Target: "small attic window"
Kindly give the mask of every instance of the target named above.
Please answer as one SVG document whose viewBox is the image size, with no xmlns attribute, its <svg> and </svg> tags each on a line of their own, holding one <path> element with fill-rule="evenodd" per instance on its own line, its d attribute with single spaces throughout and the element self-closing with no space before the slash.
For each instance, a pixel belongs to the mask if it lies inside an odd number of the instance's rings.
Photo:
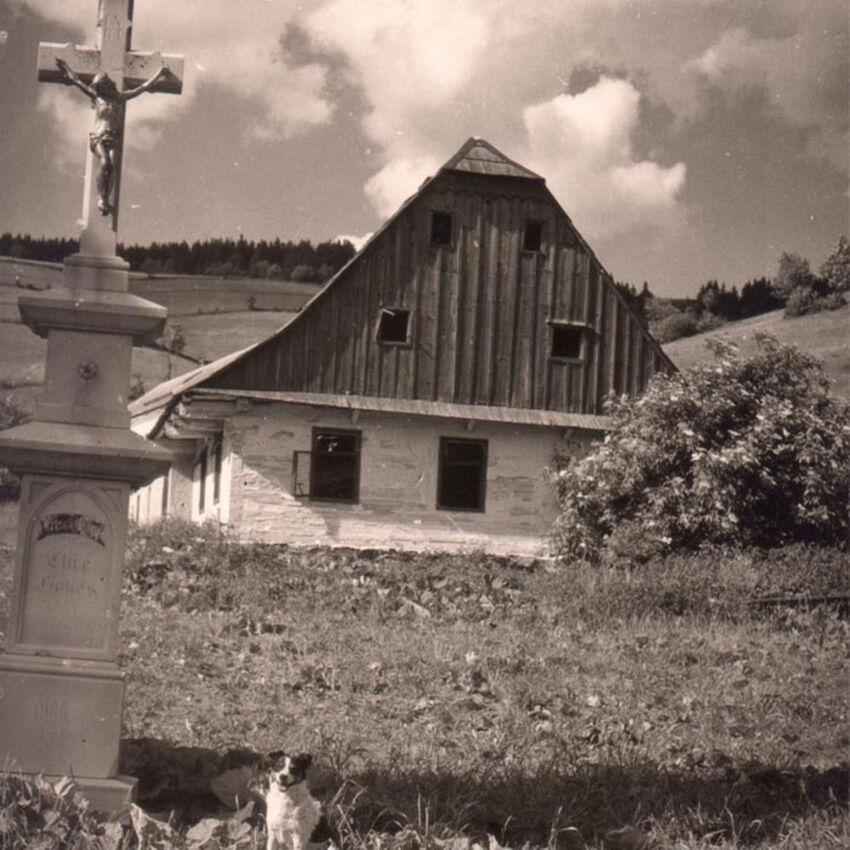
<svg viewBox="0 0 850 850">
<path fill-rule="evenodd" d="M 431 232 L 431 243 L 437 245 L 451 245 L 452 237 L 452 214 L 447 212 L 432 211 Z"/>
<path fill-rule="evenodd" d="M 581 327 L 562 324 L 552 324 L 552 333 L 551 357 L 559 359 L 582 359 L 582 347 L 584 332 Z"/>
<path fill-rule="evenodd" d="M 382 308 L 380 311 L 377 330 L 377 342 L 391 344 L 408 344 L 410 311 L 396 308 Z"/>
<path fill-rule="evenodd" d="M 530 252 L 541 252 L 542 246 L 543 222 L 535 220 L 526 220 L 525 227 L 523 245 L 523 250 Z"/>
</svg>

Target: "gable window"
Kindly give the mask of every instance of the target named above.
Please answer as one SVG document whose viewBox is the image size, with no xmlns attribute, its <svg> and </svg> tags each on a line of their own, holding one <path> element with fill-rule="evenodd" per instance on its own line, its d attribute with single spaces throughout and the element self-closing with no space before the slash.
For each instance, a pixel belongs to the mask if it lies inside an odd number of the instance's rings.
<svg viewBox="0 0 850 850">
<path fill-rule="evenodd" d="M 455 438 L 441 437 L 439 455 L 437 508 L 441 510 L 455 510 L 484 512 L 485 508 L 487 462 L 487 441 Z"/>
<path fill-rule="evenodd" d="M 523 250 L 530 252 L 541 252 L 542 246 L 543 222 L 534 220 L 527 220 L 525 224 L 523 243 Z"/>
<path fill-rule="evenodd" d="M 359 499 L 360 449 L 360 431 L 336 430 L 314 428 L 312 435 L 312 447 L 310 469 L 310 499 L 355 503 Z"/>
<path fill-rule="evenodd" d="M 410 311 L 392 308 L 382 308 L 379 315 L 377 331 L 377 339 L 379 343 L 396 344 L 408 344 L 409 337 Z"/>
<path fill-rule="evenodd" d="M 451 213 L 437 211 L 433 211 L 431 223 L 431 243 L 437 245 L 451 245 L 452 239 L 452 217 Z"/>
<path fill-rule="evenodd" d="M 584 331 L 582 327 L 563 324 L 552 324 L 551 357 L 558 359 L 581 359 L 583 355 L 583 345 Z"/>
</svg>

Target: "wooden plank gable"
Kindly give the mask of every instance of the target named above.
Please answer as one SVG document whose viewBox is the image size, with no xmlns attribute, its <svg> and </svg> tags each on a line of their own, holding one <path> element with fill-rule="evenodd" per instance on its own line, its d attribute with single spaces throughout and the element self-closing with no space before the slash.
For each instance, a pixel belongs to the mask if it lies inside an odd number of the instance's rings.
<svg viewBox="0 0 850 850">
<path fill-rule="evenodd" d="M 470 156 L 455 158 L 458 169 L 446 168 L 427 182 L 288 326 L 207 380 L 204 385 L 219 388 L 324 393 L 595 414 L 601 414 L 607 393 L 638 395 L 656 371 L 674 368 L 638 317 L 632 313 L 611 279 L 541 180 L 512 163 L 510 176 L 492 173 L 496 160 L 476 142 L 467 153 L 488 164 L 485 172 L 470 170 Z M 407 314 L 407 338 L 383 342 L 378 335 L 383 310 Z M 451 236 L 443 244 L 432 236 L 433 213 L 451 215 Z"/>
</svg>

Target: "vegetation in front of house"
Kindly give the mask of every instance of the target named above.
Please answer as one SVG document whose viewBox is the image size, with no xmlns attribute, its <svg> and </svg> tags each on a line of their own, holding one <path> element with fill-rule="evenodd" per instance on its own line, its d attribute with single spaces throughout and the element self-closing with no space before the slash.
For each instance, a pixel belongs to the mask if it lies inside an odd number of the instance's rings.
<svg viewBox="0 0 850 850">
<path fill-rule="evenodd" d="M 648 846 L 681 850 L 752 847 L 809 850 L 844 847 L 850 838 L 847 804 L 847 650 L 850 625 L 828 607 L 755 609 L 751 597 L 847 592 L 850 558 L 838 550 L 800 544 L 777 550 L 709 550 L 648 560 L 640 569 L 526 561 L 483 555 L 442 555 L 240 544 L 214 528 L 172 522 L 132 531 L 123 594 L 121 665 L 129 674 L 121 770 L 140 777 L 139 807 L 84 828 L 136 848 L 144 834 L 152 847 L 262 847 L 262 827 L 254 812 L 224 808 L 210 795 L 210 779 L 244 755 L 282 748 L 312 750 L 318 767 L 313 781 L 347 850 L 470 850 L 496 848 L 618 848 Z M 42 788 L 41 803 L 28 790 L 6 803 L 8 847 L 75 846 L 51 838 L 52 796 Z M 19 827 L 22 806 L 28 823 L 27 844 Z"/>
<path fill-rule="evenodd" d="M 555 482 L 561 511 L 552 537 L 556 551 L 565 557 L 597 560 L 604 556 L 642 561 L 654 553 L 693 549 L 705 543 L 743 545 L 779 546 L 795 541 L 846 542 L 848 538 L 848 493 L 850 489 L 850 404 L 831 397 L 820 361 L 764 335 L 754 356 L 742 357 L 732 345 L 715 342 L 715 360 L 683 373 L 656 377 L 640 400 L 612 400 L 613 429 L 597 453 L 556 471 Z"/>
</svg>

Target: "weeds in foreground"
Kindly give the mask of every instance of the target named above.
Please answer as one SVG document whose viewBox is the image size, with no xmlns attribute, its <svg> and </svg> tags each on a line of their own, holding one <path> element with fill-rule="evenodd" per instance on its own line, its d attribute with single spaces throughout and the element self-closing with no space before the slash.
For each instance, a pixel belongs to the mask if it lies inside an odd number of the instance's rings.
<svg viewBox="0 0 850 850">
<path fill-rule="evenodd" d="M 660 848 L 753 847 L 798 850 L 840 846 L 850 838 L 847 813 L 847 623 L 825 609 L 757 613 L 745 603 L 750 596 L 808 591 L 814 596 L 837 592 L 848 577 L 846 553 L 796 546 L 770 555 L 714 552 L 650 563 L 639 570 L 602 570 L 479 556 L 446 556 L 241 545 L 210 529 L 168 526 L 134 533 L 125 577 L 122 664 L 129 674 L 121 770 L 140 777 L 139 811 L 170 825 L 172 846 L 256 846 L 263 832 L 255 813 L 238 819 L 209 794 L 210 780 L 245 755 L 279 749 L 311 749 L 318 763 L 312 783 L 324 800 L 346 850 L 470 850 L 497 847 L 637 847 L 643 839 Z M 124 813 L 124 840 L 134 847 L 133 821 Z"/>
</svg>

